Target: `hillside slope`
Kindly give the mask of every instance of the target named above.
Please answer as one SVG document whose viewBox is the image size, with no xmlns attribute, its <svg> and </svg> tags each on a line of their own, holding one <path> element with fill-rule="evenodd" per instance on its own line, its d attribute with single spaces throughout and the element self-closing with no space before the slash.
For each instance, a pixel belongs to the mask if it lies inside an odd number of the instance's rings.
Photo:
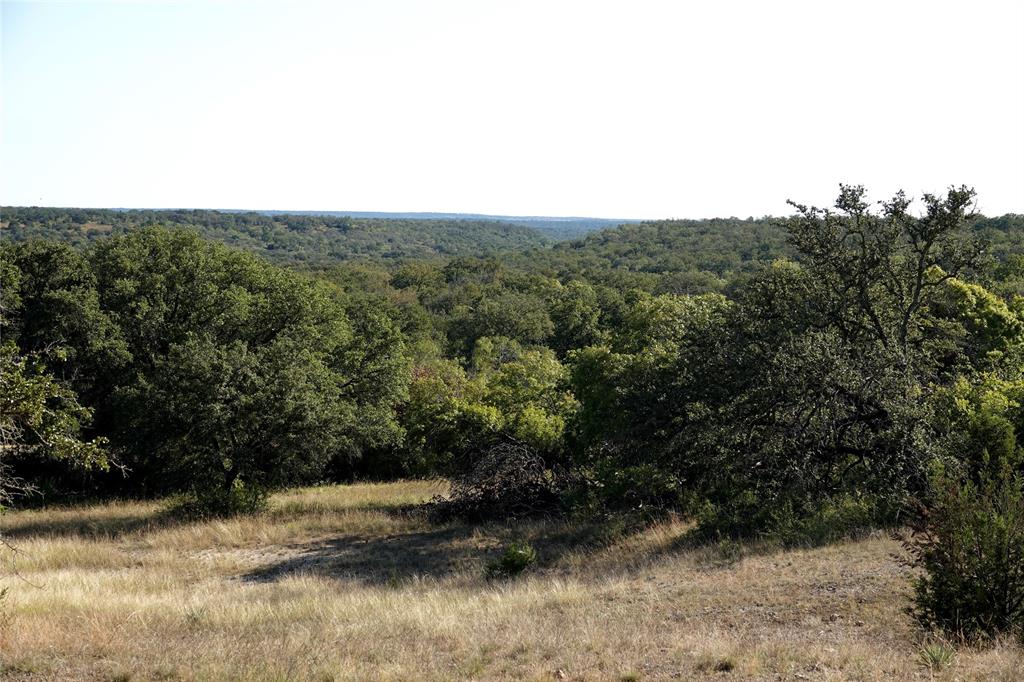
<svg viewBox="0 0 1024 682">
<path fill-rule="evenodd" d="M 194 228 L 205 238 L 257 253 L 279 263 L 323 264 L 356 259 L 388 260 L 489 254 L 550 244 L 550 238 L 529 227 L 492 221 L 355 218 L 339 216 L 246 213 L 200 210 L 131 210 L 32 208 L 2 208 L 3 237 L 16 241 L 42 237 L 81 246 L 94 239 L 152 224 Z"/>
<path fill-rule="evenodd" d="M 795 254 L 787 239 L 786 217 L 723 218 L 697 220 L 665 220 L 626 224 L 590 233 L 580 239 L 566 241 L 508 256 L 507 261 L 519 267 L 541 271 L 564 277 L 579 273 L 591 280 L 628 281 L 662 291 L 678 293 L 695 293 L 719 289 L 736 274 L 779 258 L 794 258 Z M 977 216 L 968 223 L 976 235 L 989 244 L 988 254 L 997 262 L 1004 262 L 1015 256 L 1024 255 L 1024 214 L 1009 214 L 992 218 Z"/>
<path fill-rule="evenodd" d="M 345 216 L 356 218 L 375 218 L 393 220 L 483 221 L 504 223 L 530 227 L 553 239 L 561 240 L 579 238 L 590 232 L 612 228 L 622 224 L 643 222 L 641 220 L 580 217 L 514 216 L 487 214 L 420 212 L 306 211 L 258 211 L 258 213 L 269 215 L 293 214 L 298 215 Z"/>
</svg>

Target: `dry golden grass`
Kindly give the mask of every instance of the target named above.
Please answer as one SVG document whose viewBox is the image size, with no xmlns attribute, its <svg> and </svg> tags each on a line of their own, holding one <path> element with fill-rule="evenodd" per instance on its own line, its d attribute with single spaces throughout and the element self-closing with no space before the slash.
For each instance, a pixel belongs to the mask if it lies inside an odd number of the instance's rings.
<svg viewBox="0 0 1024 682">
<path fill-rule="evenodd" d="M 693 679 L 1021 679 L 1024 653 L 1008 641 L 986 648 L 961 647 L 944 671 L 924 667 L 920 650 L 929 641 L 904 611 L 909 603 L 908 571 L 892 558 L 899 546 L 882 536 L 823 548 L 778 553 L 733 547 L 686 548 L 686 523 L 668 522 L 589 551 L 578 550 L 580 539 L 593 539 L 593 530 L 555 522 L 470 526 L 432 526 L 420 516 L 400 510 L 444 490 L 442 482 L 407 482 L 297 490 L 277 496 L 269 513 L 255 518 L 178 525 L 161 519 L 159 504 L 133 503 L 9 513 L 0 523 L 4 533 L 19 547 L 16 578 L 9 563 L 1 584 L 9 590 L 0 614 L 0 675 L 12 679 L 202 680 Z M 517 580 L 488 583 L 482 566 L 512 539 L 526 539 L 537 545 L 543 566 Z"/>
</svg>

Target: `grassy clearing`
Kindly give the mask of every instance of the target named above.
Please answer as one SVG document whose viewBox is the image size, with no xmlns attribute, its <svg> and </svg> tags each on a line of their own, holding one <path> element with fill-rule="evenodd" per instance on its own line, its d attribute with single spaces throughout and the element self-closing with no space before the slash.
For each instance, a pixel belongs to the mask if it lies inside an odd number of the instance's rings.
<svg viewBox="0 0 1024 682">
<path fill-rule="evenodd" d="M 537 522 L 476 527 L 454 524 L 435 526 L 403 509 L 445 490 L 441 482 L 405 482 L 295 490 L 275 497 L 270 513 L 254 518 L 177 525 L 161 517 L 156 503 L 125 503 L 10 513 L 0 520 L 3 531 L 21 550 L 12 560 L 23 578 L 12 577 L 10 556 L 1 584 L 9 590 L 0 612 L 0 676 L 11 679 L 208 680 L 637 679 L 1019 679 L 1024 661 L 1020 648 L 1006 641 L 984 649 L 958 647 L 949 655 L 915 627 L 905 610 L 909 603 L 908 573 L 892 556 L 899 546 L 882 536 L 827 547 L 777 553 L 750 546 L 687 548 L 682 539 L 689 526 L 673 520 L 590 551 L 578 550 L 580 539 L 594 537 L 593 530 L 563 523 Z M 527 539 L 538 549 L 541 566 L 512 581 L 486 581 L 483 568 L 509 541 Z"/>
</svg>

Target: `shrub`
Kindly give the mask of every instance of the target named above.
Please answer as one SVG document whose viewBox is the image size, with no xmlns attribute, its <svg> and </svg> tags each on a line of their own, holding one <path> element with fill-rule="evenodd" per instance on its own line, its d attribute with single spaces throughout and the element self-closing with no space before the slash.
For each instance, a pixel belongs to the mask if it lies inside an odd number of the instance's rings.
<svg viewBox="0 0 1024 682">
<path fill-rule="evenodd" d="M 1006 468 L 1000 474 L 984 478 L 980 484 L 970 481 L 936 480 L 932 502 L 922 510 L 912 529 L 912 534 L 907 544 L 915 563 L 924 570 L 915 587 L 918 619 L 927 627 L 936 627 L 961 637 L 985 636 L 1013 630 L 1024 631 L 1024 477 Z"/>
<path fill-rule="evenodd" d="M 171 515 L 179 518 L 194 519 L 215 518 L 257 513 L 266 509 L 269 495 L 265 488 L 251 484 L 246 484 L 237 478 L 229 488 L 214 486 L 196 488 L 189 492 L 179 496 L 172 502 L 168 511 Z"/>
<path fill-rule="evenodd" d="M 535 564 L 537 560 L 536 550 L 527 542 L 512 542 L 498 558 L 487 565 L 486 573 L 489 578 L 503 578 L 512 577 L 521 573 L 529 567 Z"/>
<path fill-rule="evenodd" d="M 782 511 L 772 515 L 769 533 L 787 547 L 818 546 L 865 534 L 868 530 L 891 524 L 896 515 L 895 509 L 884 500 L 849 494 L 815 505 L 809 512 L 802 516 L 793 513 L 791 506 L 785 505 Z"/>
<path fill-rule="evenodd" d="M 818 546 L 861 535 L 868 530 L 892 524 L 897 514 L 896 508 L 885 500 L 869 496 L 847 494 L 809 505 L 798 506 L 791 500 L 764 501 L 747 491 L 720 505 L 707 504 L 697 510 L 697 536 L 705 539 L 754 537 L 778 543 L 785 547 Z"/>
<path fill-rule="evenodd" d="M 628 466 L 622 466 L 621 462 L 612 457 L 608 457 L 597 463 L 595 468 L 596 480 L 596 491 L 605 506 L 611 508 L 636 511 L 655 516 L 667 510 L 685 509 L 690 501 L 684 493 L 680 477 L 656 465 L 650 463 Z"/>
</svg>

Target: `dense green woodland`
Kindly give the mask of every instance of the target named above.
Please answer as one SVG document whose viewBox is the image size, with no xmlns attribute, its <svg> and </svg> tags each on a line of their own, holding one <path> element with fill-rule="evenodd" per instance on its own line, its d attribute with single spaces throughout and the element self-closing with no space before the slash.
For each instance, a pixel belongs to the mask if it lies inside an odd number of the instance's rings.
<svg viewBox="0 0 1024 682">
<path fill-rule="evenodd" d="M 874 204 L 860 187 L 844 187 L 830 210 L 793 204 L 794 215 L 785 219 L 670 221 L 630 224 L 552 245 L 529 229 L 501 225 L 198 212 L 105 212 L 56 209 L 5 209 L 0 265 L 2 293 L 3 482 L 7 495 L 29 487 L 53 497 L 177 494 L 181 510 L 217 514 L 258 510 L 269 491 L 285 485 L 358 477 L 445 476 L 454 482 L 453 494 L 434 513 L 480 519 L 531 514 L 654 515 L 671 510 L 694 516 L 706 537 L 774 536 L 821 539 L 919 514 L 919 559 L 933 577 L 919 583 L 922 617 L 964 631 L 1024 625 L 1024 215 L 984 218 L 970 213 L 975 193 L 963 187 L 924 197 L 920 214 L 903 194 Z M 973 573 L 996 581 L 982 588 L 1002 597 L 980 610 L 957 599 L 966 556 L 989 561 Z"/>
<path fill-rule="evenodd" d="M 0 235 L 8 242 L 44 239 L 83 247 L 96 240 L 148 226 L 183 227 L 194 229 L 205 239 L 245 250 L 286 266 L 320 269 L 344 262 L 371 263 L 391 270 L 411 260 L 427 260 L 439 265 L 454 257 L 500 256 L 504 266 L 542 274 L 562 280 L 576 276 L 622 289 L 638 288 L 655 293 L 690 294 L 724 290 L 730 278 L 779 258 L 795 257 L 783 219 L 768 218 L 647 221 L 591 232 L 580 239 L 552 242 L 550 235 L 559 233 L 489 220 L 373 218 L 305 213 L 251 212 L 78 209 L 6 207 L 0 210 Z M 1010 214 L 995 218 L 972 217 L 965 226 L 984 240 L 994 261 L 1005 262 L 1014 255 L 1024 253 L 1024 215 Z M 578 225 L 577 234 L 593 226 L 594 222 Z"/>
<path fill-rule="evenodd" d="M 554 239 L 574 239 L 593 231 L 615 227 L 621 224 L 641 222 L 635 219 L 618 219 L 575 217 L 511 216 L 483 214 L 412 212 L 353 212 L 331 211 L 259 211 L 268 215 L 282 215 L 293 214 L 306 215 L 345 216 L 356 218 L 369 218 L 391 220 L 412 220 L 498 222 L 530 227 Z"/>
<path fill-rule="evenodd" d="M 491 221 L 433 220 L 357 218 L 342 216 L 247 213 L 200 210 L 131 210 L 28 208 L 3 208 L 2 223 L 5 240 L 47 239 L 80 246 L 110 235 L 121 235 L 141 227 L 160 225 L 191 228 L 207 239 L 255 253 L 275 262 L 286 264 L 312 263 L 321 265 L 346 260 L 369 259 L 381 260 L 476 255 L 545 244 L 551 239 L 531 227 Z"/>
</svg>

